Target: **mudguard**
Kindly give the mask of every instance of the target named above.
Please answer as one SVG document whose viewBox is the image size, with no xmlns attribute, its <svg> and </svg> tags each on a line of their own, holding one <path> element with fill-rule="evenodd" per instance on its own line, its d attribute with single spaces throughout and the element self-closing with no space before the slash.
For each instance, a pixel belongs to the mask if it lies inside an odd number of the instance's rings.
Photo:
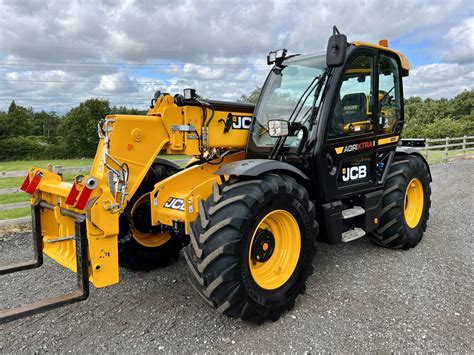
<svg viewBox="0 0 474 355">
<path fill-rule="evenodd" d="M 396 149 L 395 154 L 398 155 L 404 155 L 402 154 L 409 155 L 416 155 L 420 157 L 424 162 L 427 166 L 430 177 L 430 182 L 432 182 L 432 175 L 430 169 L 430 167 L 426 159 L 417 149 L 407 146 L 397 146 Z"/>
<path fill-rule="evenodd" d="M 305 180 L 309 180 L 306 174 L 296 167 L 287 163 L 279 161 L 267 159 L 246 159 L 222 165 L 214 174 L 217 175 L 234 175 L 255 177 L 270 171 L 279 171 L 289 173 L 290 175 L 294 175 Z"/>
</svg>

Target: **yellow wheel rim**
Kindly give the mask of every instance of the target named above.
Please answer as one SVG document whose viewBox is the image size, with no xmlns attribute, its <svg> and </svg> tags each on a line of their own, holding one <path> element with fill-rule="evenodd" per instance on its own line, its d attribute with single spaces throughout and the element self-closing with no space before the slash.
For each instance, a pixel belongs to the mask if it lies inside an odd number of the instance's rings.
<svg viewBox="0 0 474 355">
<path fill-rule="evenodd" d="M 423 186 L 421 182 L 418 178 L 413 178 L 409 183 L 406 190 L 404 204 L 404 216 L 406 224 L 410 228 L 415 228 L 420 221 L 423 212 L 424 204 L 424 195 Z"/>
<path fill-rule="evenodd" d="M 169 232 L 151 233 L 143 233 L 136 230 L 134 230 L 132 235 L 135 240 L 140 244 L 146 247 L 156 247 L 160 246 L 164 244 L 168 241 L 170 240 L 171 236 Z"/>
<path fill-rule="evenodd" d="M 288 212 L 284 210 L 274 210 L 266 215 L 259 223 L 254 233 L 250 244 L 248 261 L 251 275 L 256 284 L 263 289 L 272 290 L 279 288 L 287 282 L 292 275 L 297 265 L 299 259 L 301 248 L 301 236 L 299 227 L 295 218 Z M 255 250 L 259 250 L 266 257 L 261 261 L 257 260 L 258 256 L 253 255 Z M 264 232 L 267 236 L 266 239 L 260 239 Z"/>
<path fill-rule="evenodd" d="M 160 246 L 164 244 L 169 241 L 171 237 L 170 233 L 166 231 L 162 232 L 152 233 L 147 233 L 141 232 L 134 228 L 132 235 L 135 241 L 137 241 L 140 245 L 151 248 Z M 131 214 L 133 220 L 134 213 L 140 205 L 145 203 L 149 203 L 149 194 L 145 194 L 136 202 L 132 209 Z"/>
</svg>

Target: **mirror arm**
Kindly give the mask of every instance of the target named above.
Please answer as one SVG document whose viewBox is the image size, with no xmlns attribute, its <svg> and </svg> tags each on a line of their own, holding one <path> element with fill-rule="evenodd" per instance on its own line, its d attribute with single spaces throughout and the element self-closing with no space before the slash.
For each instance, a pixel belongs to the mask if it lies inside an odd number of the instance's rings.
<svg viewBox="0 0 474 355">
<path fill-rule="evenodd" d="M 303 136 L 301 140 L 297 149 L 296 154 L 298 156 L 300 155 L 306 142 L 308 138 L 308 129 L 306 126 L 302 125 L 301 124 L 301 129 L 303 132 Z"/>
</svg>

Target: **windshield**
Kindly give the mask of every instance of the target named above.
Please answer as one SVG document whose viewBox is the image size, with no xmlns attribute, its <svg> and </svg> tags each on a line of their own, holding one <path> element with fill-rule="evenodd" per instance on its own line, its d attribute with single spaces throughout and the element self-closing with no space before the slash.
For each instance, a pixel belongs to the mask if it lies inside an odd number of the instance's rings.
<svg viewBox="0 0 474 355">
<path fill-rule="evenodd" d="M 273 119 L 290 120 L 303 123 L 307 125 L 311 116 L 311 110 L 314 100 L 314 95 L 318 79 L 322 75 L 325 65 L 325 51 L 324 53 L 293 57 L 282 62 L 282 68 L 274 67 L 270 73 L 260 98 L 258 106 L 255 112 L 256 122 L 252 135 L 252 139 L 255 145 L 259 147 L 272 147 L 277 138 L 273 138 L 268 135 L 267 126 L 268 121 Z M 294 147 L 298 146 L 301 135 L 293 137 L 288 137 L 285 142 L 285 146 Z M 315 107 L 319 106 L 320 98 L 317 98 Z"/>
</svg>

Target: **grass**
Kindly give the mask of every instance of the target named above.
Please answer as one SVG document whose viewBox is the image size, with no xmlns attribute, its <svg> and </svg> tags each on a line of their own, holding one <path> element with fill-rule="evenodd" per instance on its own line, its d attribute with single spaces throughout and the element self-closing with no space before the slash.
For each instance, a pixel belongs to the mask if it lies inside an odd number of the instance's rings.
<svg viewBox="0 0 474 355">
<path fill-rule="evenodd" d="M 79 167 L 92 165 L 94 159 L 70 159 L 64 160 L 50 160 L 28 161 L 22 161 L 0 162 L 0 171 L 4 172 L 11 171 L 22 171 L 34 166 L 46 168 L 47 164 L 50 163 L 54 165 L 60 165 L 63 167 Z M 160 157 L 170 160 L 188 160 L 192 157 L 184 155 L 160 155 Z"/>
<path fill-rule="evenodd" d="M 26 207 L 24 208 L 17 209 L 2 211 L 0 211 L 0 220 L 4 220 L 17 218 L 29 216 L 31 213 L 31 209 L 30 207 Z"/>
<path fill-rule="evenodd" d="M 7 171 L 19 171 L 26 170 L 31 167 L 35 166 L 45 168 L 49 162 L 54 165 L 60 165 L 63 167 L 78 167 L 87 166 L 92 164 L 93 159 L 69 159 L 67 160 L 50 160 L 28 161 L 18 161 L 4 162 L 0 162 L 0 171 L 6 172 Z"/>
<path fill-rule="evenodd" d="M 5 188 L 11 188 L 20 187 L 24 180 L 24 177 L 18 177 L 16 178 L 10 178 L 0 179 L 0 189 Z M 64 174 L 63 179 L 63 180 L 68 182 L 72 182 L 74 178 L 77 174 L 73 173 L 67 173 L 69 174 Z"/>
<path fill-rule="evenodd" d="M 184 155 L 159 155 L 159 157 L 164 159 L 171 160 L 189 160 L 193 157 L 192 156 Z"/>
<path fill-rule="evenodd" d="M 14 193 L 12 194 L 1 194 L 0 197 L 0 205 L 4 204 L 8 204 L 22 202 L 27 202 L 30 198 L 28 194 L 24 193 Z"/>
<path fill-rule="evenodd" d="M 5 188 L 9 188 L 20 187 L 23 182 L 26 179 L 23 177 L 19 177 L 15 178 L 6 178 L 0 179 L 0 189 Z"/>
<path fill-rule="evenodd" d="M 444 162 L 445 156 L 445 151 L 443 150 L 429 150 L 428 153 L 428 162 L 434 164 Z M 449 151 L 448 152 L 448 158 L 458 157 L 462 157 L 463 156 L 462 151 L 451 150 Z M 474 154 L 474 150 L 469 152 L 465 152 L 470 155 Z M 425 157 L 425 152 L 421 149 L 420 151 Z"/>
</svg>

